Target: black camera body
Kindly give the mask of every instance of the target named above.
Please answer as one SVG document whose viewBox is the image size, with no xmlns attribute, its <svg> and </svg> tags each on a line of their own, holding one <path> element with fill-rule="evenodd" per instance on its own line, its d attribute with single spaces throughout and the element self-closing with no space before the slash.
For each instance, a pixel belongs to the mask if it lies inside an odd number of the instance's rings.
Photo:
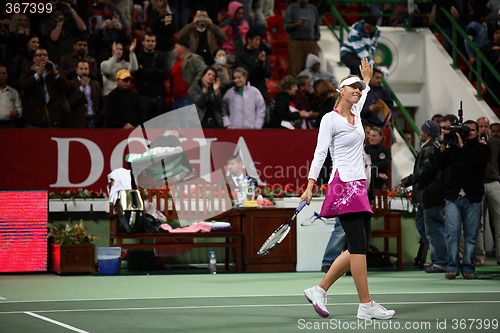
<svg viewBox="0 0 500 333">
<path fill-rule="evenodd" d="M 444 135 L 443 143 L 447 144 L 456 143 L 458 139 L 457 138 L 456 133 L 458 133 L 462 139 L 462 141 L 465 141 L 469 135 L 470 129 L 467 125 L 463 125 L 458 121 L 451 126 L 450 127 L 450 131 L 449 133 Z"/>
<path fill-rule="evenodd" d="M 443 142 L 444 144 L 448 146 L 448 145 L 456 143 L 458 139 L 457 138 L 456 133 L 458 133 L 463 141 L 465 141 L 469 135 L 470 129 L 467 125 L 463 125 L 463 117 L 462 100 L 460 103 L 460 108 L 458 111 L 458 120 L 453 123 L 450 127 L 449 129 L 449 133 L 444 135 Z"/>
<path fill-rule="evenodd" d="M 51 72 L 53 68 L 53 64 L 49 62 L 48 61 L 45 65 L 45 69 L 50 72 L 50 70 Z"/>
</svg>

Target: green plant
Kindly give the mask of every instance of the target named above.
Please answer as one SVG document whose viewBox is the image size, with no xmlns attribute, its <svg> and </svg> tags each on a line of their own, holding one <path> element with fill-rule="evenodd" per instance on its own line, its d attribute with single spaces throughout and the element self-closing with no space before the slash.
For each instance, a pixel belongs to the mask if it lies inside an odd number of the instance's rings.
<svg viewBox="0 0 500 333">
<path fill-rule="evenodd" d="M 49 232 L 47 236 L 47 239 L 52 241 L 55 244 L 67 245 L 72 244 L 86 244 L 91 243 L 95 240 L 99 239 L 99 236 L 88 233 L 87 229 L 84 225 L 83 219 L 78 224 L 70 225 L 72 224 L 60 225 L 56 225 L 49 223 Z"/>
</svg>

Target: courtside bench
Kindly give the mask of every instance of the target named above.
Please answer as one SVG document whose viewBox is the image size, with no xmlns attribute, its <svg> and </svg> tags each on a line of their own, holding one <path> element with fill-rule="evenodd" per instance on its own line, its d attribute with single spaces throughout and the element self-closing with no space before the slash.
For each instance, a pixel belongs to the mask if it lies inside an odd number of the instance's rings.
<svg viewBox="0 0 500 333">
<path fill-rule="evenodd" d="M 118 217 L 114 210 L 114 206 L 110 203 L 110 235 L 109 244 L 124 249 L 159 249 L 200 248 L 225 248 L 225 269 L 229 272 L 229 265 L 232 261 L 236 266 L 237 272 L 243 272 L 242 256 L 243 246 L 243 237 L 240 225 L 234 225 L 228 230 L 215 230 L 208 232 L 201 232 L 171 233 L 167 232 L 149 233 L 128 233 L 120 231 Z M 145 191 L 141 189 L 144 201 L 148 201 L 152 204 L 165 215 L 167 219 L 176 218 L 176 212 L 166 190 L 157 195 L 152 195 L 152 191 Z M 215 201 L 219 200 L 220 214 L 218 218 L 225 218 L 228 213 L 224 212 L 222 208 L 221 199 L 214 195 L 210 195 L 201 198 L 197 196 L 196 200 L 212 201 L 212 206 Z M 176 207 L 179 209 L 186 209 L 196 211 L 195 207 Z M 139 242 L 133 243 L 124 242 L 124 240 L 139 240 Z M 224 242 L 215 242 L 222 239 Z"/>
</svg>

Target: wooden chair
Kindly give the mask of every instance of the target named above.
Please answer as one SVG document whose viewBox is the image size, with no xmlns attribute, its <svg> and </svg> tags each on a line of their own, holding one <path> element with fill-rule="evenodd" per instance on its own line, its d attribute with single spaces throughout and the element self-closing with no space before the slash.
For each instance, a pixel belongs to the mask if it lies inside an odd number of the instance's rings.
<svg viewBox="0 0 500 333">
<path fill-rule="evenodd" d="M 384 190 L 374 190 L 374 199 L 372 202 L 372 209 L 374 213 L 374 217 L 383 217 L 383 229 L 371 230 L 371 238 L 384 238 L 384 251 L 387 255 L 392 256 L 397 258 L 397 266 L 398 270 L 402 270 L 402 247 L 401 224 L 401 214 L 394 212 L 390 212 L 388 204 L 388 191 Z M 389 252 L 389 238 L 396 238 L 396 252 Z"/>
</svg>

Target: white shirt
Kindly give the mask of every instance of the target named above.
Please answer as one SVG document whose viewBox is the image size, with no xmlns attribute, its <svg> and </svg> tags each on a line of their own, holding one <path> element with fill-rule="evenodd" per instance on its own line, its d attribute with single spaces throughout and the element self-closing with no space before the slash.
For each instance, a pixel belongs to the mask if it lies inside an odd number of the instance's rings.
<svg viewBox="0 0 500 333">
<path fill-rule="evenodd" d="M 7 85 L 4 89 L 0 89 L 0 120 L 4 121 L 11 120 L 10 115 L 10 111 L 13 110 L 17 111 L 19 118 L 22 114 L 22 106 L 20 96 L 17 90 Z"/>
<path fill-rule="evenodd" d="M 354 105 L 351 110 L 355 117 L 355 125 L 349 124 L 346 118 L 334 111 L 327 113 L 321 120 L 316 147 L 308 178 L 317 180 L 322 167 L 327 155 L 328 149 L 332 158 L 332 172 L 330 176 L 329 183 L 332 181 L 336 171 L 338 170 L 340 179 L 345 182 L 363 179 L 366 179 L 364 160 L 363 156 L 365 133 L 362 124 L 360 113 L 366 99 L 367 94 L 370 89 L 368 84 L 358 103 Z"/>
</svg>

